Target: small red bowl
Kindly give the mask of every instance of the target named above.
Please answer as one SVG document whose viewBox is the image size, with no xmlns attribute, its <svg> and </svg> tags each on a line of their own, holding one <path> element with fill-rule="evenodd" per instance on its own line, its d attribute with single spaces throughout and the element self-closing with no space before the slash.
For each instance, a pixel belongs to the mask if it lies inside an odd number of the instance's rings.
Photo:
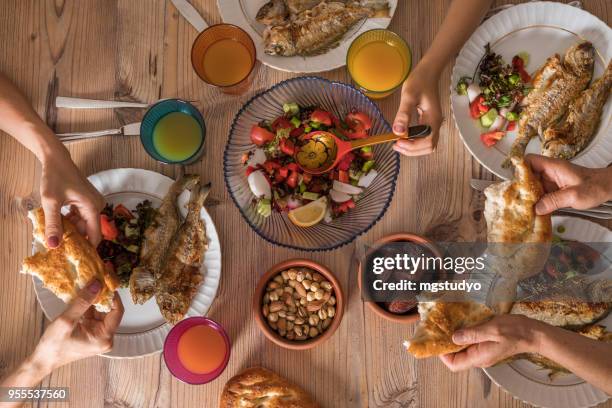
<svg viewBox="0 0 612 408">
<path fill-rule="evenodd" d="M 431 241 L 424 237 L 409 233 L 396 233 L 382 238 L 372 244 L 372 248 L 368 253 L 372 252 L 387 244 L 395 242 L 411 242 L 425 247 L 438 257 L 442 256 L 439 248 Z M 377 315 L 384 319 L 395 323 L 406 324 L 410 324 L 419 320 L 419 315 L 417 307 L 415 307 L 404 314 L 397 314 L 390 312 L 376 302 L 364 301 L 369 308 Z M 362 262 L 359 262 L 358 273 L 358 285 L 360 290 L 362 290 L 362 277 L 363 267 Z"/>
<path fill-rule="evenodd" d="M 222 374 L 228 363 L 231 352 L 231 343 L 223 327 L 216 322 L 208 318 L 197 316 L 185 319 L 174 326 L 169 333 L 165 340 L 163 354 L 166 365 L 173 376 L 183 382 L 194 385 L 199 385 L 208 383 L 212 381 Z M 193 373 L 185 368 L 179 359 L 177 350 L 179 341 L 182 335 L 189 329 L 195 326 L 201 325 L 209 326 L 219 333 L 223 337 L 226 347 L 226 354 L 220 366 L 212 372 L 204 374 L 199 374 Z"/>
</svg>

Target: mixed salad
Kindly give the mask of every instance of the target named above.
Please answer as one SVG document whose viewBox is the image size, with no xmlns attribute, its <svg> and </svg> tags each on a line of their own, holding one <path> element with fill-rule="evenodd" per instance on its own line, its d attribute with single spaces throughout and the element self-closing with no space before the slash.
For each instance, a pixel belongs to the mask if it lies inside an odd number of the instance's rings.
<svg viewBox="0 0 612 408">
<path fill-rule="evenodd" d="M 306 173 L 299 167 L 294 158 L 297 149 L 306 144 L 310 137 L 309 133 L 318 130 L 331 132 L 343 140 L 366 138 L 372 125 L 371 119 L 363 112 L 351 111 L 342 119 L 319 107 L 302 107 L 295 103 L 285 103 L 283 107 L 284 114 L 271 121 L 265 120 L 252 126 L 250 137 L 256 148 L 243 155 L 242 159 L 250 188 L 256 198 L 254 204 L 259 214 L 267 218 L 273 211 L 282 212 L 289 212 L 289 218 L 299 226 L 310 226 L 324 219 L 328 222 L 355 207 L 356 201 L 377 175 L 376 166 L 371 147 L 367 147 L 351 152 L 342 158 L 336 167 L 325 174 L 313 175 Z M 309 205 L 312 205 L 301 212 L 305 213 L 317 206 L 322 210 L 317 213 L 316 219 L 301 225 L 292 212 Z"/>
<path fill-rule="evenodd" d="M 467 96 L 469 100 L 470 114 L 473 119 L 478 119 L 484 131 L 480 137 L 482 142 L 488 147 L 495 145 L 506 133 L 514 130 L 521 111 L 521 102 L 531 89 L 530 83 L 532 79 L 525 69 L 529 61 L 529 55 L 521 52 L 513 57 L 511 64 L 507 64 L 501 56 L 491 51 L 489 43 L 485 47 L 485 53 L 479 64 L 473 77 L 462 77 L 456 85 L 456 90 L 458 94 Z"/>
<path fill-rule="evenodd" d="M 146 200 L 138 204 L 134 213 L 121 204 L 114 206 L 108 203 L 100 215 L 101 229 L 103 239 L 97 247 L 98 253 L 107 266 L 113 269 L 120 281 L 122 287 L 127 286 L 133 268 L 139 265 L 139 254 L 145 230 L 153 221 L 156 211 L 151 205 L 150 201 Z"/>
</svg>

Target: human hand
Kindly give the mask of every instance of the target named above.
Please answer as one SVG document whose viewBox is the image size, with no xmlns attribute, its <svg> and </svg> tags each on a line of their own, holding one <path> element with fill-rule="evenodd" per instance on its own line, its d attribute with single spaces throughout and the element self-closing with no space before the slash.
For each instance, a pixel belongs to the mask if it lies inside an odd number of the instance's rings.
<svg viewBox="0 0 612 408">
<path fill-rule="evenodd" d="M 459 352 L 440 356 L 441 361 L 453 372 L 459 371 L 474 367 L 488 367 L 514 355 L 527 352 L 538 352 L 538 325 L 542 323 L 524 316 L 507 314 L 498 316 L 487 322 L 476 326 L 458 331 L 453 334 L 453 343 L 460 345 L 471 345 L 466 349 Z"/>
<path fill-rule="evenodd" d="M 101 283 L 94 279 L 87 286 L 80 290 L 78 296 L 73 300 L 65 311 L 48 326 L 40 340 L 31 358 L 42 370 L 49 372 L 58 367 L 80 359 L 104 353 L 112 348 L 114 334 L 122 319 L 124 308 L 118 294 L 115 294 L 111 311 L 107 313 L 98 312 L 92 305 L 97 297 L 102 287 Z"/>
<path fill-rule="evenodd" d="M 579 209 L 587 209 L 592 208 L 612 198 L 612 169 L 608 168 L 600 169 L 593 169 L 582 167 L 561 159 L 556 159 L 530 154 L 525 157 L 526 162 L 530 165 L 536 175 L 541 178 L 546 194 L 540 199 L 535 208 L 537 214 L 542 215 L 551 213 L 559 208 L 568 207 Z"/>
<path fill-rule="evenodd" d="M 435 150 L 438 141 L 440 128 L 443 120 L 438 91 L 439 73 L 420 63 L 414 70 L 403 84 L 402 89 L 400 105 L 393 124 L 393 132 L 397 135 L 405 134 L 410 124 L 413 111 L 417 111 L 419 124 L 428 124 L 431 128 L 431 136 L 412 140 L 398 140 L 393 147 L 396 151 L 406 156 L 418 156 L 430 154 Z"/>
<path fill-rule="evenodd" d="M 104 200 L 101 195 L 81 173 L 72 160 L 66 150 L 58 150 L 49 155 L 46 159 L 41 160 L 42 166 L 41 185 L 40 189 L 41 197 L 41 203 L 45 216 L 45 230 L 47 245 L 51 248 L 55 248 L 60 244 L 63 233 L 61 214 L 61 208 L 65 205 L 70 205 L 72 215 L 77 214 L 81 220 L 79 229 L 87 236 L 95 247 L 100 241 L 101 237 L 99 219 L 99 214 L 104 205 Z"/>
</svg>

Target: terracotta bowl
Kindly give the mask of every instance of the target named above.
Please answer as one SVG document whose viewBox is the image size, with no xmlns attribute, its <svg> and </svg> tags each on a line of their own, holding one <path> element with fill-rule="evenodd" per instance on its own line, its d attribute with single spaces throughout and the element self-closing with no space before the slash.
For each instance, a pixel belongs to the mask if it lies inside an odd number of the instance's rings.
<svg viewBox="0 0 612 408">
<path fill-rule="evenodd" d="M 272 266 L 260 279 L 254 293 L 252 306 L 256 321 L 258 325 L 268 339 L 280 346 L 288 349 L 297 350 L 304 350 L 313 348 L 330 338 L 334 333 L 340 324 L 344 314 L 345 300 L 342 289 L 338 281 L 327 267 L 310 260 L 304 259 L 291 259 Z M 320 335 L 311 339 L 300 341 L 289 340 L 281 336 L 268 325 L 267 320 L 263 315 L 262 310 L 262 300 L 268 282 L 284 270 L 296 267 L 307 267 L 324 276 L 333 286 L 334 295 L 336 298 L 336 313 L 330 326 Z"/>
<path fill-rule="evenodd" d="M 438 247 L 434 245 L 431 241 L 424 237 L 409 233 L 398 233 L 386 236 L 376 241 L 372 245 L 372 249 L 368 250 L 368 255 L 385 244 L 393 242 L 411 242 L 422 245 L 428 249 L 436 256 L 441 257 L 441 252 Z M 366 305 L 377 315 L 385 319 L 395 323 L 406 324 L 410 324 L 419 320 L 419 316 L 417 306 L 404 314 L 399 314 L 391 313 L 378 303 L 365 301 Z M 358 272 L 358 281 L 359 289 L 362 290 L 362 271 L 363 265 L 359 261 Z"/>
</svg>

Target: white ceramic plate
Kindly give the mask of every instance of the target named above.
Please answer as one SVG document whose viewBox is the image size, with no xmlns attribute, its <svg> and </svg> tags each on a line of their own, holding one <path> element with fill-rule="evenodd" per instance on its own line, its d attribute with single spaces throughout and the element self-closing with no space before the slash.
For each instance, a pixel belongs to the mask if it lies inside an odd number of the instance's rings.
<svg viewBox="0 0 612 408">
<path fill-rule="evenodd" d="M 602 21 L 585 11 L 572 6 L 549 2 L 532 2 L 511 7 L 495 15 L 482 24 L 474 33 L 462 49 L 453 68 L 451 86 L 451 105 L 454 119 L 464 143 L 472 155 L 485 167 L 496 175 L 505 179 L 512 178 L 511 170 L 502 168 L 501 165 L 516 136 L 515 132 L 507 134 L 503 139 L 491 148 L 486 147 L 480 140 L 480 134 L 484 132 L 477 120 L 473 120 L 469 114 L 469 103 L 466 96 L 458 95 L 455 91 L 456 84 L 462 76 L 472 76 L 484 52 L 485 43 L 490 43 L 493 51 L 502 55 L 506 62 L 510 62 L 513 56 L 521 52 L 529 52 L 530 60 L 526 68 L 528 72 L 533 73 L 544 63 L 547 58 L 555 53 L 563 54 L 567 48 L 581 41 L 587 40 L 593 43 L 597 51 L 594 78 L 599 78 L 612 57 L 612 30 Z M 599 127 L 592 141 L 572 162 L 588 167 L 606 167 L 612 160 L 612 134 L 609 129 L 612 119 L 612 102 L 608 101 L 604 109 Z M 534 138 L 527 147 L 527 153 L 540 153 L 539 138 Z"/>
<path fill-rule="evenodd" d="M 609 399 L 608 395 L 573 374 L 562 374 L 551 381 L 548 376 L 549 372 L 526 360 L 519 360 L 514 362 L 484 369 L 485 373 L 499 386 L 515 398 L 539 407 L 562 408 L 574 408 L 591 407 L 604 402 Z M 553 230 L 554 234 L 566 239 L 590 243 L 612 242 L 612 231 L 592 222 L 578 218 L 555 216 L 553 220 Z M 612 314 L 598 323 L 612 330 Z M 599 274 L 611 278 L 612 270 L 609 268 Z M 565 230 L 561 235 L 558 231 L 558 226 L 563 226 Z"/>
<path fill-rule="evenodd" d="M 256 21 L 255 16 L 262 5 L 266 4 L 268 0 L 217 0 L 219 10 L 224 22 L 233 24 L 242 28 L 253 38 L 257 51 L 257 57 L 262 63 L 278 70 L 297 73 L 314 73 L 327 71 L 345 66 L 348 49 L 353 40 L 360 34 L 366 31 L 377 28 L 387 28 L 392 18 L 370 18 L 353 26 L 340 42 L 339 46 L 321 55 L 306 57 L 297 56 L 293 57 L 272 56 L 264 53 L 263 33 L 265 26 Z M 398 0 L 389 0 L 391 17 L 395 12 Z"/>
<path fill-rule="evenodd" d="M 134 305 L 128 288 L 120 288 L 119 293 L 125 308 L 125 313 L 114 339 L 113 349 L 103 356 L 122 358 L 138 357 L 162 351 L 165 338 L 171 327 L 163 318 L 154 297 L 142 305 Z M 141 202 L 147 199 L 151 201 L 154 207 L 158 207 L 173 181 L 169 177 L 150 171 L 139 169 L 114 169 L 95 174 L 89 177 L 90 182 L 99 190 L 109 204 L 122 204 L 132 210 Z M 218 236 L 214 223 L 204 207 L 200 214 L 206 225 L 206 232 L 209 243 L 201 270 L 204 276 L 204 280 L 192 302 L 187 316 L 205 316 L 214 299 L 221 279 L 221 250 Z M 53 321 L 66 308 L 65 304 L 50 291 L 44 288 L 40 280 L 33 277 L 37 297 L 46 317 Z M 179 206 L 183 215 L 186 215 L 185 205 L 189 197 L 189 192 L 184 192 L 179 198 Z"/>
</svg>

